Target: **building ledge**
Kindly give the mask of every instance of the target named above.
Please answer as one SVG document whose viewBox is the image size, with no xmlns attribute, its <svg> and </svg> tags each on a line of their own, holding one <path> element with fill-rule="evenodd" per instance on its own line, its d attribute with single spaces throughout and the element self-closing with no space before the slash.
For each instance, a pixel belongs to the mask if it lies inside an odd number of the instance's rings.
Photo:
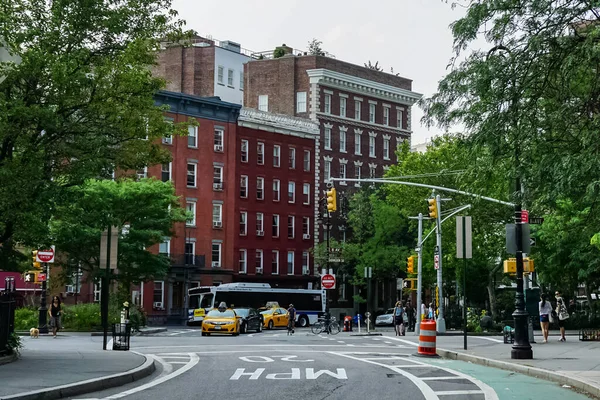
<svg viewBox="0 0 600 400">
<path fill-rule="evenodd" d="M 241 126 L 262 130 L 297 136 L 313 138 L 318 137 L 320 132 L 318 123 L 312 121 L 307 119 L 266 112 L 244 107 L 240 111 L 238 123 Z"/>
</svg>

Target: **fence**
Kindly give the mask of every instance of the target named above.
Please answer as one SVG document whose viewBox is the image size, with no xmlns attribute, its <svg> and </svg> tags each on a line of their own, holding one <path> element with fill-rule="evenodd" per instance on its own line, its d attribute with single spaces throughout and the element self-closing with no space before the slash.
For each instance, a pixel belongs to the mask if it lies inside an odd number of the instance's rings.
<svg viewBox="0 0 600 400">
<path fill-rule="evenodd" d="M 7 346 L 10 335 L 14 332 L 14 321 L 15 301 L 13 298 L 12 294 L 6 294 L 2 293 L 4 294 L 0 294 L 0 356 L 7 354 L 9 350 Z"/>
</svg>

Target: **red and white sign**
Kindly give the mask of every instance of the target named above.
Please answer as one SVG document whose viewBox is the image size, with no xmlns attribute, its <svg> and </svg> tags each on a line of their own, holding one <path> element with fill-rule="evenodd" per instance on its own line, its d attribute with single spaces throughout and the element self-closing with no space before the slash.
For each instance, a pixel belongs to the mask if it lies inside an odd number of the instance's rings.
<svg viewBox="0 0 600 400">
<path fill-rule="evenodd" d="M 522 210 L 521 213 L 521 222 L 524 223 L 528 223 L 529 221 L 529 214 L 527 210 Z"/>
<path fill-rule="evenodd" d="M 436 270 L 439 270 L 439 254 L 435 254 L 434 257 L 434 266 Z"/>
<path fill-rule="evenodd" d="M 51 248 L 49 249 L 43 249 L 38 250 L 38 252 L 36 256 L 36 260 L 37 262 L 48 263 L 54 263 L 55 253 L 55 246 L 51 246 Z"/>
<path fill-rule="evenodd" d="M 37 282 L 43 282 L 47 281 L 47 277 L 46 273 L 38 273 L 37 276 Z"/>
<path fill-rule="evenodd" d="M 335 289 L 336 283 L 336 279 L 334 275 L 330 274 L 326 274 L 321 277 L 321 284 L 324 289 Z"/>
</svg>

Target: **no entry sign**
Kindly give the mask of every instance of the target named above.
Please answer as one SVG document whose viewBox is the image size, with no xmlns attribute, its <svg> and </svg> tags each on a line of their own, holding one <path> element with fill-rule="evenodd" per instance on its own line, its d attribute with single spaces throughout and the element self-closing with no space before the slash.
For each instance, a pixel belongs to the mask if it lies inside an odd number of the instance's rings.
<svg viewBox="0 0 600 400">
<path fill-rule="evenodd" d="M 36 256 L 36 260 L 37 262 L 48 263 L 54 263 L 55 253 L 55 246 L 51 246 L 51 248 L 49 249 L 42 249 L 38 250 L 38 252 Z"/>
<path fill-rule="evenodd" d="M 326 274 L 321 277 L 321 284 L 324 289 L 334 289 L 336 284 L 336 279 L 334 275 L 328 274 Z"/>
</svg>

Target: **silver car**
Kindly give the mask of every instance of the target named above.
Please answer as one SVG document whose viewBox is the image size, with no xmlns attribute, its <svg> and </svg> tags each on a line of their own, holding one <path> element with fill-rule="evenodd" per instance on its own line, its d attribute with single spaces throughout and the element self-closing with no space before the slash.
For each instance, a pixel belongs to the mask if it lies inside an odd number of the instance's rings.
<svg viewBox="0 0 600 400">
<path fill-rule="evenodd" d="M 394 313 L 394 308 L 389 308 L 386 313 L 381 315 L 377 316 L 375 323 L 376 326 L 393 326 L 394 324 L 394 318 L 393 311 Z"/>
</svg>

